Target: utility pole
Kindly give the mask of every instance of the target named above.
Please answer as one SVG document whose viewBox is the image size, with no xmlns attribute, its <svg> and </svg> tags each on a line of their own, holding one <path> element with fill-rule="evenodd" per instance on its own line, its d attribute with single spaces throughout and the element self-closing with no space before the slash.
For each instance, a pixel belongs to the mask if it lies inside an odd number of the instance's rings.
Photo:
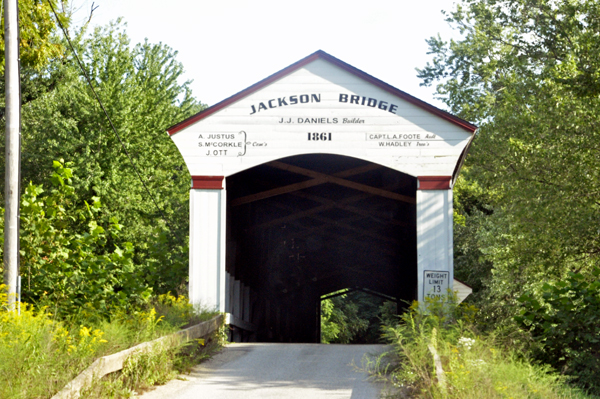
<svg viewBox="0 0 600 399">
<path fill-rule="evenodd" d="M 6 120 L 5 183 L 4 265 L 5 281 L 8 288 L 8 303 L 10 309 L 15 309 L 15 304 L 17 297 L 19 254 L 19 215 L 20 195 L 19 191 L 20 159 L 20 82 L 19 59 L 19 47 L 18 38 L 19 34 L 18 19 L 18 0 L 4 0 L 5 50 L 5 87 L 6 95 L 5 116 Z"/>
</svg>

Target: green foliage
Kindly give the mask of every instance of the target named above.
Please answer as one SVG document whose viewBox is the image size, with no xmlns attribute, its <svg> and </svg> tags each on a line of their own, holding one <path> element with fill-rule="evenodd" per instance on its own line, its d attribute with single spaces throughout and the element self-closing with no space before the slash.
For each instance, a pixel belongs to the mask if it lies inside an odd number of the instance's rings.
<svg viewBox="0 0 600 399">
<path fill-rule="evenodd" d="M 50 60 L 61 55 L 64 49 L 56 35 L 58 28 L 48 0 L 18 0 L 19 12 L 19 42 L 20 62 L 22 66 L 40 69 L 46 65 Z M 69 24 L 68 2 L 64 0 L 50 0 L 64 26 Z M 0 22 L 0 73 L 4 74 L 5 58 L 5 42 L 4 38 L 5 30 L 4 17 Z"/>
<path fill-rule="evenodd" d="M 7 310 L 5 286 L 0 286 L 0 378 L 3 382 L 0 386 L 0 398 L 30 398 L 49 397 L 60 389 L 90 363 L 106 342 L 103 331 L 83 325 L 67 328 L 50 314 L 44 310 L 34 310 L 30 305 L 20 304 L 21 312 Z"/>
<path fill-rule="evenodd" d="M 187 275 L 187 252 L 189 175 L 182 158 L 164 129 L 199 111 L 203 107 L 192 97 L 188 82 L 181 82 L 183 67 L 176 59 L 176 52 L 164 44 L 142 43 L 132 47 L 119 22 L 87 34 L 80 32 L 74 39 L 74 44 L 97 91 L 127 151 L 141 174 L 140 179 L 83 77 L 72 55 L 65 58 L 52 58 L 41 73 L 25 68 L 23 72 L 24 104 L 22 111 L 22 181 L 38 186 L 46 183 L 52 173 L 40 165 L 48 165 L 57 159 L 70 159 L 78 173 L 72 177 L 70 185 L 74 191 L 73 201 L 82 205 L 84 201 L 95 197 L 102 198 L 102 212 L 96 214 L 96 224 L 105 230 L 106 245 L 120 248 L 128 256 L 126 242 L 136 242 L 136 250 L 132 255 L 133 263 L 141 266 L 142 279 L 158 293 L 184 292 Z M 113 235 L 112 220 L 127 221 L 127 228 Z M 0 172 L 4 173 L 4 162 L 0 162 Z"/>
<path fill-rule="evenodd" d="M 370 365 L 380 367 L 374 371 L 396 386 L 396 393 L 393 397 L 477 399 L 482 398 L 587 398 L 585 394 L 565 386 L 564 380 L 547 367 L 535 366 L 518 356 L 508 348 L 501 349 L 494 335 L 479 335 L 473 326 L 475 308 L 467 305 L 456 305 L 453 301 L 428 300 L 425 304 L 414 303 L 409 312 L 403 315 L 399 324 L 385 327 L 385 336 L 393 347 L 393 351 L 387 354 L 387 363 L 380 358 Z"/>
<path fill-rule="evenodd" d="M 382 320 L 391 321 L 396 319 L 397 307 L 395 302 L 389 302 L 370 294 L 358 291 L 352 291 L 345 294 L 321 301 L 321 343 L 348 343 L 359 344 L 380 342 L 380 329 Z"/>
<path fill-rule="evenodd" d="M 151 302 L 153 307 L 166 323 L 179 328 L 185 328 L 210 319 L 217 315 L 218 313 L 210 309 L 196 305 L 191 305 L 186 295 L 175 296 L 169 292 L 168 293 L 159 295 L 156 299 Z"/>
<path fill-rule="evenodd" d="M 449 22 L 458 29 L 462 38 L 446 42 L 439 37 L 428 40 L 434 59 L 418 72 L 426 86 L 437 82 L 437 93 L 453 112 L 478 124 L 479 128 L 459 183 L 457 211 L 464 221 L 456 229 L 457 254 L 456 275 L 477 289 L 473 298 L 482 309 L 482 318 L 490 326 L 509 325 L 517 311 L 519 297 L 525 293 L 538 296 L 545 282 L 562 280 L 571 271 L 589 272 L 600 260 L 600 242 L 597 225 L 600 215 L 599 195 L 600 170 L 596 151 L 600 143 L 600 94 L 597 76 L 600 66 L 598 29 L 600 4 L 594 0 L 563 1 L 493 0 L 464 0 L 447 14 Z"/>
<path fill-rule="evenodd" d="M 439 37 L 433 37 L 427 41 L 434 59 L 418 72 L 426 86 L 436 81 L 442 81 L 437 87 L 438 94 L 452 109 L 473 120 L 484 121 L 497 116 L 496 106 L 518 98 L 510 98 L 516 94 L 527 104 L 538 91 L 526 85 L 535 81 L 547 84 L 559 84 L 578 96 L 594 96 L 600 93 L 596 66 L 600 61 L 598 54 L 600 45 L 597 34 L 600 23 L 599 4 L 594 0 L 560 1 L 498 0 L 466 0 L 459 3 L 453 11 L 447 13 L 447 21 L 456 27 L 463 38 L 446 42 Z M 537 89 L 545 89 L 541 85 Z"/>
<path fill-rule="evenodd" d="M 468 297 L 468 302 L 480 301 L 486 285 L 491 277 L 491 268 L 493 263 L 485 257 L 481 250 L 480 242 L 478 233 L 484 228 L 491 214 L 490 197 L 477 182 L 471 179 L 466 179 L 460 176 L 453 189 L 454 205 L 454 257 L 455 277 L 471 286 L 474 292 Z M 468 173 L 469 167 L 464 167 L 462 173 Z"/>
<path fill-rule="evenodd" d="M 54 162 L 54 172 L 51 177 L 53 189 L 46 193 L 42 187 L 31 184 L 26 188 L 22 197 L 21 218 L 21 272 L 23 284 L 23 297 L 26 301 L 50 306 L 62 315 L 76 314 L 89 307 L 99 314 L 108 314 L 110 308 L 130 309 L 143 305 L 152 292 L 145 284 L 138 266 L 133 263 L 134 249 L 132 243 L 125 243 L 123 247 L 107 245 L 108 237 L 117 237 L 122 226 L 113 218 L 107 231 L 97 223 L 97 216 L 101 211 L 100 198 L 94 197 L 90 203 L 77 203 L 72 185 L 73 172 L 70 163 Z"/>
<path fill-rule="evenodd" d="M 18 398 L 22 399 L 49 398 L 60 390 L 97 358 L 115 353 L 146 341 L 177 331 L 179 326 L 168 323 L 163 316 L 186 313 L 190 318 L 187 322 L 199 319 L 205 320 L 215 315 L 189 312 L 186 298 L 172 296 L 166 301 L 156 298 L 157 302 L 165 302 L 158 312 L 152 306 L 127 312 L 117 309 L 106 318 L 98 318 L 90 305 L 85 306 L 86 310 L 64 321 L 60 321 L 46 309 L 35 310 L 31 305 L 21 303 L 21 312 L 8 310 L 5 286 L 0 285 L 0 378 L 3 382 L 0 386 L 0 399 Z M 87 398 L 116 397 L 128 397 L 136 390 L 158 383 L 163 383 L 177 372 L 185 371 L 221 347 L 222 343 L 217 338 L 220 333 L 216 333 L 201 342 L 195 341 L 183 348 L 172 345 L 158 346 L 149 351 L 130 358 L 124 371 L 102 380 L 88 389 L 82 396 Z"/>
<path fill-rule="evenodd" d="M 330 299 L 321 300 L 321 343 L 349 343 L 360 333 L 366 331 L 368 325 L 368 321 L 360 318 L 358 314 L 359 310 L 355 303 L 344 301 L 346 294 Z"/>
<path fill-rule="evenodd" d="M 321 343 L 328 344 L 334 342 L 338 337 L 340 335 L 341 329 L 347 326 L 346 319 L 341 309 L 335 307 L 334 302 L 330 299 L 321 300 Z"/>
<path fill-rule="evenodd" d="M 132 355 L 126 360 L 122 370 L 108 375 L 101 379 L 96 380 L 82 391 L 82 397 L 93 398 L 134 397 L 137 393 L 143 392 L 155 385 L 162 385 L 182 373 L 189 373 L 192 367 L 208 359 L 223 347 L 224 342 L 221 338 L 225 333 L 224 317 L 222 327 L 207 337 L 193 340 L 181 345 L 178 339 L 162 341 Z M 137 328 L 145 329 L 144 325 L 148 326 L 148 319 L 158 327 L 153 334 L 146 334 L 145 342 L 161 334 L 172 331 L 173 326 L 166 320 L 175 315 L 187 314 L 190 318 L 184 324 L 198 324 L 198 320 L 208 320 L 216 316 L 216 312 L 206 313 L 190 312 L 190 307 L 186 297 L 176 298 L 169 294 L 161 296 L 155 300 L 162 305 L 159 312 L 165 312 L 158 319 L 152 307 L 149 312 L 143 313 L 141 317 L 133 317 L 134 325 L 126 325 L 121 322 L 105 324 L 108 328 L 114 327 L 121 328 L 126 327 L 125 331 L 131 335 L 131 331 Z M 136 327 L 141 322 L 142 326 Z"/>
<path fill-rule="evenodd" d="M 531 349 L 538 360 L 551 364 L 563 373 L 575 376 L 579 384 L 597 389 L 598 355 L 596 319 L 598 297 L 593 293 L 600 256 L 600 237 L 598 233 L 600 181 L 597 150 L 600 146 L 600 89 L 598 72 L 600 68 L 600 4 L 595 0 L 560 1 L 498 0 L 464 0 L 448 15 L 448 21 L 458 28 L 461 38 L 447 43 L 438 37 L 429 40 L 433 60 L 418 73 L 426 85 L 438 82 L 437 92 L 453 112 L 480 125 L 458 187 L 456 208 L 463 221 L 456 226 L 456 276 L 475 287 L 475 293 L 471 298 L 481 309 L 480 321 L 490 330 L 514 331 L 515 317 L 538 342 L 532 346 L 522 335 L 520 345 Z"/>
<path fill-rule="evenodd" d="M 52 36 L 55 28 L 50 18 L 41 22 L 33 37 L 22 34 L 21 38 L 36 52 L 22 70 L 23 103 L 22 116 L 22 170 L 23 188 L 21 210 L 21 270 L 24 299 L 35 303 L 36 308 L 22 304 L 23 316 L 8 312 L 0 302 L 0 379 L 11 384 L 0 384 L 0 397 L 48 398 L 92 362 L 95 357 L 110 354 L 209 317 L 190 306 L 186 298 L 166 294 L 153 300 L 150 293 L 183 292 L 187 273 L 187 238 L 189 177 L 182 158 L 164 131 L 167 127 L 199 111 L 203 107 L 191 95 L 188 82 L 180 82 L 183 66 L 175 59 L 177 53 L 165 45 L 145 43 L 132 47 L 117 23 L 88 35 L 82 29 L 73 41 L 123 142 L 117 139 L 71 55 L 63 56 L 64 43 Z M 131 368 L 123 389 L 112 390 L 115 395 L 124 395 L 137 382 L 150 383 L 173 373 L 175 351 L 158 352 L 137 360 L 137 364 L 165 364 L 165 374 Z M 48 17 L 48 2 L 31 1 L 20 10 L 28 10 L 25 19 Z M 147 194 L 122 146 L 134 160 L 151 195 Z M 5 94 L 0 83 L 0 98 Z M 72 162 L 55 161 L 66 158 Z"/>
<path fill-rule="evenodd" d="M 82 396 L 91 399 L 133 397 L 157 385 L 162 385 L 182 373 L 189 373 L 192 367 L 208 359 L 215 353 L 221 349 L 222 345 L 218 339 L 218 331 L 205 339 L 193 340 L 181 347 L 167 342 L 158 345 L 154 345 L 151 349 L 136 353 L 127 359 L 122 370 L 108 375 L 102 379 L 96 380 L 82 391 Z"/>
<path fill-rule="evenodd" d="M 132 356 L 126 360 L 122 372 L 123 379 L 127 382 L 131 390 L 138 388 L 147 388 L 156 385 L 163 385 L 174 377 L 173 363 L 174 353 L 177 349 L 170 345 L 158 345 L 151 351 L 145 351 Z"/>
<path fill-rule="evenodd" d="M 534 338 L 541 344 L 536 353 L 536 357 L 569 375 L 576 377 L 575 381 L 596 394 L 600 394 L 600 385 L 598 379 L 600 372 L 600 279 L 600 268 L 596 268 L 589 279 L 578 273 L 570 273 L 568 278 L 554 284 L 545 284 L 542 288 L 541 301 L 531 295 L 524 295 L 519 299 L 523 307 L 520 315 L 516 317 L 517 321 L 530 330 Z"/>
</svg>

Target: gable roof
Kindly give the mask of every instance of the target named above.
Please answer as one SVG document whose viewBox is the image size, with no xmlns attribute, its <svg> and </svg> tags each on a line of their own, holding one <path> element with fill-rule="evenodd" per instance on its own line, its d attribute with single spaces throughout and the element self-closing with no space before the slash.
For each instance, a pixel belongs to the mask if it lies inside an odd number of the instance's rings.
<svg viewBox="0 0 600 399">
<path fill-rule="evenodd" d="M 435 115 L 452 123 L 471 133 L 475 132 L 477 126 L 408 94 L 340 60 L 321 50 L 319 50 L 314 53 L 279 71 L 259 82 L 210 107 L 182 121 L 167 129 L 169 135 L 175 134 L 181 130 L 197 122 L 255 92 L 314 61 L 320 59 L 324 60 L 392 94 Z"/>
</svg>

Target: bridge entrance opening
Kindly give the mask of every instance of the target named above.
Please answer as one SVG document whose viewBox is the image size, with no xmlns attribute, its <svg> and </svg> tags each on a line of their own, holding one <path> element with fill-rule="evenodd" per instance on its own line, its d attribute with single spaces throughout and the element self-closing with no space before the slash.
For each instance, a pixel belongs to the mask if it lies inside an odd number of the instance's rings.
<svg viewBox="0 0 600 399">
<path fill-rule="evenodd" d="M 310 154 L 289 157 L 264 164 L 227 177 L 226 265 L 228 293 L 226 300 L 226 310 L 256 327 L 254 331 L 234 330 L 233 339 L 241 341 L 250 339 L 265 342 L 320 342 L 321 299 L 324 295 L 350 287 L 381 294 L 397 302 L 414 300 L 417 295 L 416 178 L 380 165 L 351 157 L 328 154 Z"/>
<path fill-rule="evenodd" d="M 376 344 L 381 343 L 381 325 L 386 324 L 391 325 L 397 323 L 398 306 L 397 299 L 383 294 L 359 287 L 353 287 L 321 296 L 321 309 L 320 332 L 321 343 L 360 344 Z"/>
</svg>

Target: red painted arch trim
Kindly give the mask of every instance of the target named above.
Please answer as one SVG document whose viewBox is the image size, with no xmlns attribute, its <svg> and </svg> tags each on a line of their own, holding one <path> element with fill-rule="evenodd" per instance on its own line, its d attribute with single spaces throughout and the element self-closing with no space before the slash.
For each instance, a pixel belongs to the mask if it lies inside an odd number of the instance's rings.
<svg viewBox="0 0 600 399">
<path fill-rule="evenodd" d="M 319 50 L 317 52 L 287 67 L 259 82 L 216 104 L 190 117 L 167 129 L 170 136 L 189 126 L 228 106 L 276 81 L 289 74 L 299 69 L 313 61 L 319 58 Z"/>
<path fill-rule="evenodd" d="M 400 98 L 458 126 L 474 134 L 477 126 L 408 94 L 336 58 L 321 50 L 318 51 L 270 76 L 263 80 L 216 104 L 186 119 L 167 129 L 170 136 L 189 126 L 230 105 L 293 72 L 318 59 L 323 59 L 343 69 Z"/>
<path fill-rule="evenodd" d="M 222 189 L 224 188 L 223 184 L 224 176 L 192 176 L 192 189 Z"/>
<path fill-rule="evenodd" d="M 451 188 L 450 183 L 452 176 L 421 176 L 417 177 L 419 183 L 418 190 L 446 190 Z"/>
</svg>

